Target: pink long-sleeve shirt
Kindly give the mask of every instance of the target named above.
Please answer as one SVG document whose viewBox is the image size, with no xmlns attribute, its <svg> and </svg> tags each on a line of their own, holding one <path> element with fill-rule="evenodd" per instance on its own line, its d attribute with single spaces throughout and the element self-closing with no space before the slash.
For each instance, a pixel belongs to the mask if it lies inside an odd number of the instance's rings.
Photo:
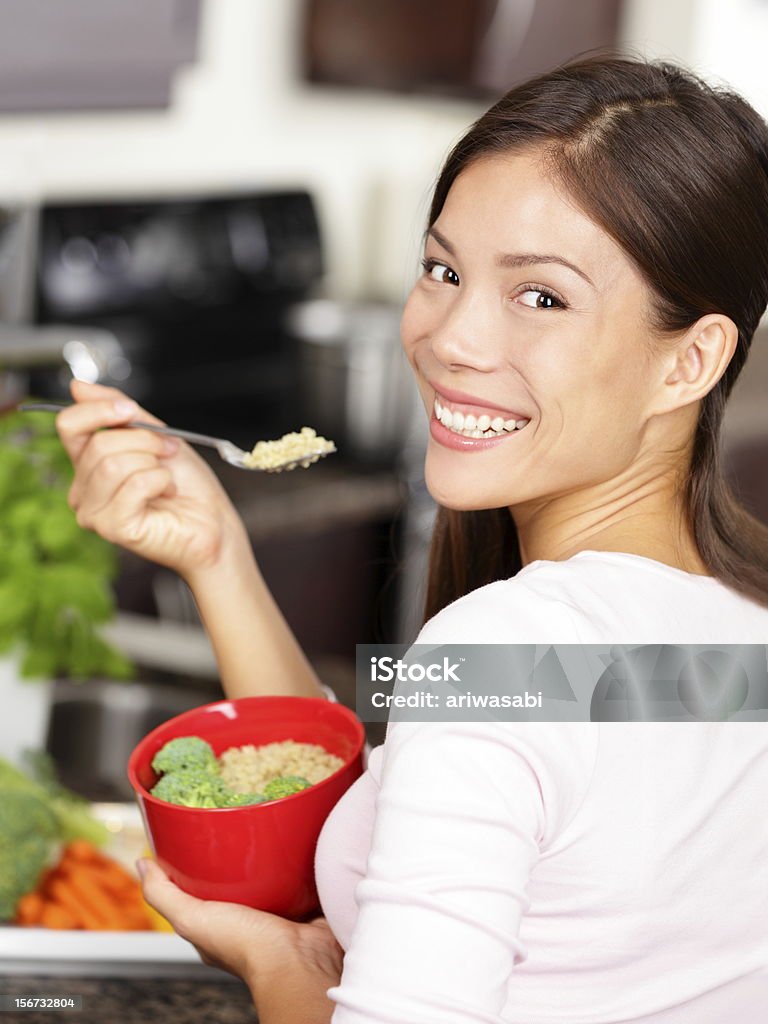
<svg viewBox="0 0 768 1024">
<path fill-rule="evenodd" d="M 705 723 L 427 723 L 389 723 L 385 744 L 371 751 L 366 771 L 334 809 L 320 834 L 315 869 L 323 910 L 345 953 L 342 981 L 330 990 L 336 1024 L 751 1024 L 768 1019 L 768 725 L 760 722 Z M 417 643 L 768 643 L 768 610 L 711 578 L 690 574 L 637 555 L 583 551 L 564 562 L 534 561 L 512 578 L 486 585 L 450 605 L 424 625 Z"/>
</svg>

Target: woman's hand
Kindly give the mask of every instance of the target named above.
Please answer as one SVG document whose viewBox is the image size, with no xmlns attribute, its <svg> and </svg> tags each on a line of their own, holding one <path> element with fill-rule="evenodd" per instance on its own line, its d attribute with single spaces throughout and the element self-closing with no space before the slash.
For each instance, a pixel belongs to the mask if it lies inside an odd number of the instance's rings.
<svg viewBox="0 0 768 1024">
<path fill-rule="evenodd" d="M 158 425 L 163 422 L 139 407 L 118 390 L 74 380 L 70 388 L 76 404 L 57 414 L 57 429 L 76 471 L 68 499 L 81 525 L 143 557 L 177 571 L 183 576 L 214 566 L 225 542 L 247 543 L 244 530 L 222 486 L 209 466 L 191 447 L 181 441 L 136 428 L 120 429 L 120 425 L 139 418 Z"/>
<path fill-rule="evenodd" d="M 145 899 L 171 923 L 178 934 L 193 944 L 205 964 L 222 969 L 243 979 L 251 990 L 261 1024 L 290 1024 L 294 1021 L 310 1020 L 315 1024 L 330 1021 L 334 1006 L 325 993 L 329 987 L 337 985 L 341 976 L 343 952 L 323 917 L 302 925 L 272 914 L 231 903 L 201 900 L 191 896 L 173 884 L 152 859 L 138 861 Z"/>
</svg>

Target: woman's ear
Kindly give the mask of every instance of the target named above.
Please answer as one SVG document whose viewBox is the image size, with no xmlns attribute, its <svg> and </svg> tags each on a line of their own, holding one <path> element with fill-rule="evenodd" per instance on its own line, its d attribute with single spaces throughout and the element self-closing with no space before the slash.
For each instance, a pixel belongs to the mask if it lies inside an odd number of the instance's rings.
<svg viewBox="0 0 768 1024">
<path fill-rule="evenodd" d="M 725 371 L 732 357 L 738 342 L 738 331 L 732 319 L 720 314 L 707 314 L 691 326 L 662 360 L 663 380 L 660 391 L 657 413 L 669 412 L 701 399 L 715 386 Z"/>
</svg>

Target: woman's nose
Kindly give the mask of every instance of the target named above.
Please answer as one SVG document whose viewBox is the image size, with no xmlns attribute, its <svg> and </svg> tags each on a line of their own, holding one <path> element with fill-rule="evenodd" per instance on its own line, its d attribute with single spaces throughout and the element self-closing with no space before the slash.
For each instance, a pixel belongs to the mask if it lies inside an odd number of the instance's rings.
<svg viewBox="0 0 768 1024">
<path fill-rule="evenodd" d="M 457 303 L 431 331 L 431 347 L 435 358 L 447 367 L 469 367 L 481 371 L 491 371 L 497 364 L 498 356 L 494 330 L 489 318 L 475 303 Z"/>
</svg>

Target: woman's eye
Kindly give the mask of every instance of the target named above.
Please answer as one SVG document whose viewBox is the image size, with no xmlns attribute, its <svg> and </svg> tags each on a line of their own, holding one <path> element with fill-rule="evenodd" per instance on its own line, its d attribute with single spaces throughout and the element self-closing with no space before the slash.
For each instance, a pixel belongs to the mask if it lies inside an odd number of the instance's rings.
<svg viewBox="0 0 768 1024">
<path fill-rule="evenodd" d="M 567 309 L 567 304 L 547 288 L 530 285 L 517 295 L 514 301 L 518 301 L 523 305 L 538 309 Z M 460 284 L 459 276 L 447 265 L 437 260 L 425 257 L 421 262 L 425 275 L 436 282 L 456 286 Z"/>
<path fill-rule="evenodd" d="M 459 280 L 458 275 L 448 266 L 432 259 L 422 259 L 422 264 L 425 274 L 439 283 L 444 283 L 454 285 L 459 285 Z"/>
<path fill-rule="evenodd" d="M 552 293 L 542 288 L 528 288 L 517 296 L 516 301 L 520 301 L 524 305 L 534 308 L 541 309 L 561 309 L 565 308 L 565 304 Z"/>
</svg>

